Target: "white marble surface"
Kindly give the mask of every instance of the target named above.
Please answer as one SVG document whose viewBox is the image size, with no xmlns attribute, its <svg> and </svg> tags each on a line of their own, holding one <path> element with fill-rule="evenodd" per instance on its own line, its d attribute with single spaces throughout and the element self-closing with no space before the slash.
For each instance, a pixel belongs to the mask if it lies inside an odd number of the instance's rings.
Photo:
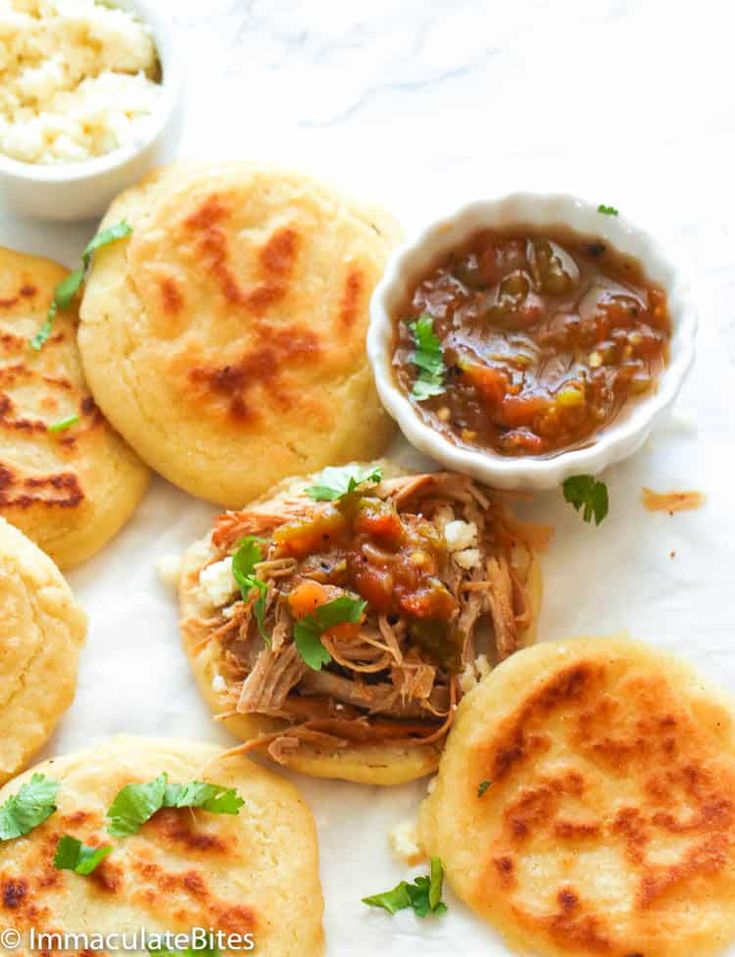
<svg viewBox="0 0 735 957">
<path fill-rule="evenodd" d="M 544 638 L 624 629 L 685 654 L 735 692 L 735 495 L 733 489 L 735 350 L 735 190 L 735 109 L 732 44 L 725 3 L 684 4 L 670 0 L 456 1 L 402 0 L 161 0 L 176 26 L 188 64 L 187 115 L 181 155 L 216 158 L 249 157 L 273 159 L 336 180 L 360 196 L 387 203 L 409 228 L 464 199 L 513 188 L 564 188 L 613 204 L 675 244 L 695 284 L 701 319 L 697 364 L 673 418 L 632 461 L 610 470 L 611 515 L 601 529 L 588 528 L 551 492 L 533 506 L 558 531 L 544 565 L 546 585 L 541 631 Z M 92 616 L 77 698 L 50 750 L 66 751 L 109 733 L 171 734 L 228 741 L 204 712 L 179 651 L 173 600 L 156 578 L 155 557 L 183 547 L 206 528 L 212 509 L 157 481 L 132 523 L 103 554 L 70 577 Z M 422 786 L 387 791 L 301 781 L 320 827 L 329 955 L 502 955 L 503 944 L 450 897 L 451 911 L 439 921 L 369 911 L 358 902 L 362 895 L 389 887 L 407 873 L 388 854 L 385 830 L 413 810 Z M 57 226 L 12 222 L 0 216 L 0 242 L 74 262 L 91 225 Z M 673 517 L 644 513 L 637 497 L 641 486 L 702 488 L 709 496 L 705 509 Z"/>
</svg>

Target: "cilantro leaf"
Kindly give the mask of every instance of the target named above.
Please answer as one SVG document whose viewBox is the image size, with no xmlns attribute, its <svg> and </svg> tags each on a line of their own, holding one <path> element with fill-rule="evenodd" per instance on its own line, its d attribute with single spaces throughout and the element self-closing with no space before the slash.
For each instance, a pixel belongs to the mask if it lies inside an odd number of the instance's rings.
<svg viewBox="0 0 735 957">
<path fill-rule="evenodd" d="M 185 807 L 196 807 L 212 813 L 220 813 L 236 815 L 244 804 L 244 800 L 239 796 L 234 788 L 229 788 L 207 782 L 195 781 L 185 784 L 172 784 L 167 786 L 164 806 L 180 808 Z"/>
<path fill-rule="evenodd" d="M 127 785 L 119 791 L 107 813 L 110 822 L 107 831 L 114 836 L 126 836 L 134 833 L 159 810 L 164 807 L 197 807 L 212 813 L 237 814 L 244 803 L 235 789 L 209 783 L 196 781 L 184 784 L 169 784 L 166 772 L 146 783 Z"/>
<path fill-rule="evenodd" d="M 54 290 L 54 295 L 45 320 L 34 335 L 29 340 L 29 344 L 34 351 L 39 351 L 51 336 L 53 322 L 59 310 L 68 309 L 83 283 L 90 266 L 93 253 L 98 249 L 131 234 L 133 229 L 125 220 L 97 233 L 87 245 L 82 254 L 82 266 L 76 269 L 58 283 Z"/>
<path fill-rule="evenodd" d="M 80 417 L 76 412 L 56 422 L 49 424 L 46 430 L 51 433 L 59 433 L 76 424 L 80 421 Z"/>
<path fill-rule="evenodd" d="M 244 601 L 249 601 L 254 589 L 258 591 L 258 595 L 253 605 L 253 610 L 260 635 L 267 646 L 271 642 L 265 630 L 265 605 L 267 593 L 267 583 L 258 578 L 254 572 L 255 565 L 264 559 L 266 540 L 253 536 L 247 536 L 241 540 L 232 560 L 232 572 L 239 587 Z"/>
<path fill-rule="evenodd" d="M 605 215 L 614 216 L 618 216 L 618 211 L 615 207 L 606 205 L 604 204 L 600 204 L 597 209 L 598 213 Z"/>
<path fill-rule="evenodd" d="M 422 401 L 428 398 L 438 395 L 443 394 L 445 390 L 442 384 L 433 382 L 423 378 L 420 376 L 414 383 L 412 389 L 412 394 L 418 401 Z"/>
<path fill-rule="evenodd" d="M 52 303 L 45 320 L 34 335 L 29 340 L 29 345 L 36 351 L 40 350 L 50 337 L 52 330 L 52 323 L 57 311 L 55 303 Z"/>
<path fill-rule="evenodd" d="M 37 773 L 21 787 L 17 793 L 8 798 L 0 808 L 0 841 L 10 840 L 25 835 L 42 823 L 56 810 L 56 797 L 60 783 Z"/>
<path fill-rule="evenodd" d="M 126 836 L 136 833 L 142 824 L 151 818 L 156 811 L 163 807 L 167 784 L 167 775 L 164 773 L 153 780 L 142 784 L 129 784 L 122 788 L 117 794 L 107 812 L 110 823 L 106 829 L 112 836 Z"/>
<path fill-rule="evenodd" d="M 411 357 L 411 361 L 419 370 L 419 374 L 412 388 L 412 394 L 419 402 L 432 396 L 441 394 L 445 391 L 443 381 L 445 371 L 441 341 L 435 334 L 433 328 L 433 317 L 426 312 L 413 321 L 409 326 L 416 348 Z"/>
<path fill-rule="evenodd" d="M 296 622 L 294 629 L 294 642 L 299 653 L 307 665 L 314 670 L 318 671 L 331 661 L 331 656 L 321 642 L 321 637 L 324 632 L 335 625 L 343 623 L 358 623 L 368 602 L 346 594 L 320 606 L 313 612 Z"/>
<path fill-rule="evenodd" d="M 248 580 L 253 576 L 255 565 L 263 560 L 266 543 L 264 539 L 253 536 L 247 536 L 239 542 L 237 550 L 233 556 L 232 563 L 232 572 L 241 589 L 245 586 L 247 593 L 242 596 L 247 598 L 252 587 L 249 583 L 243 586 L 242 581 Z"/>
<path fill-rule="evenodd" d="M 320 477 L 321 483 L 310 487 L 306 489 L 307 494 L 315 501 L 335 501 L 355 491 L 360 485 L 368 483 L 377 485 L 382 479 L 382 466 L 363 466 L 351 464 L 344 467 L 328 467 L 323 470 Z"/>
<path fill-rule="evenodd" d="M 430 875 L 417 877 L 412 883 L 402 881 L 389 891 L 363 898 L 362 902 L 370 906 L 381 907 L 393 915 L 399 910 L 411 907 L 421 919 L 430 913 L 438 916 L 447 912 L 447 905 L 442 901 L 443 869 L 440 858 L 432 858 L 430 864 Z"/>
<path fill-rule="evenodd" d="M 492 781 L 486 779 L 481 781 L 478 787 L 477 792 L 478 797 L 482 798 L 490 786 Z"/>
<path fill-rule="evenodd" d="M 578 475 L 567 478 L 563 483 L 563 492 L 565 500 L 571 504 L 577 512 L 583 507 L 583 520 L 590 523 L 593 518 L 598 527 L 608 514 L 609 505 L 608 490 L 606 484 L 589 475 Z"/>
<path fill-rule="evenodd" d="M 111 845 L 92 847 L 69 835 L 63 835 L 59 840 L 53 862 L 55 868 L 61 870 L 70 870 L 80 875 L 85 876 L 91 874 L 102 861 L 113 849 Z"/>
<path fill-rule="evenodd" d="M 92 254 L 98 249 L 118 240 L 126 237 L 132 234 L 132 228 L 124 219 L 122 221 L 97 233 L 90 241 L 85 248 L 82 254 L 83 263 L 86 268 L 90 267 Z"/>
</svg>

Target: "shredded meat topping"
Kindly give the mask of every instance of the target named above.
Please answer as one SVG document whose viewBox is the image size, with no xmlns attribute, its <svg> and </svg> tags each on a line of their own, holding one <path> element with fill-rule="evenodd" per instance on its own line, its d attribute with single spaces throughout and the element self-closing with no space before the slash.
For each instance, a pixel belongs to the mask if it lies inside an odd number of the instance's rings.
<svg viewBox="0 0 735 957">
<path fill-rule="evenodd" d="M 206 621 L 206 635 L 222 644 L 223 676 L 233 691 L 237 714 L 255 713 L 286 719 L 287 727 L 249 742 L 245 748 L 265 747 L 274 759 L 284 764 L 303 741 L 330 752 L 355 742 L 423 745 L 440 740 L 450 728 L 462 689 L 459 674 L 472 672 L 478 655 L 498 660 L 514 653 L 534 614 L 527 588 L 532 552 L 544 536 L 536 527 L 524 525 L 508 514 L 502 496 L 478 487 L 469 477 L 445 472 L 389 479 L 333 503 L 313 502 L 306 493 L 285 495 L 270 502 L 267 511 L 255 508 L 220 516 L 212 536 L 212 563 L 234 553 L 243 537 L 254 534 L 265 542 L 263 560 L 255 567 L 258 578 L 265 583 L 265 628 L 271 643 L 264 647 L 253 610 L 254 594 Z M 311 610 L 345 594 L 366 602 L 360 621 L 327 628 L 320 639 L 331 659 L 319 672 L 307 666 L 294 641 L 295 624 Z M 472 541 L 470 550 L 450 543 L 449 532 L 459 536 Z"/>
</svg>

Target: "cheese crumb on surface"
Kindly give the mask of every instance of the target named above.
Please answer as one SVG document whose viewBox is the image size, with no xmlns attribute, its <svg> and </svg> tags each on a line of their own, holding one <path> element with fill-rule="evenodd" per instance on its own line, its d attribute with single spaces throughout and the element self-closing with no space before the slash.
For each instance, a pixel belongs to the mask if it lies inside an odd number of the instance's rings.
<svg viewBox="0 0 735 957">
<path fill-rule="evenodd" d="M 173 589 L 177 588 L 181 573 L 182 558 L 179 554 L 169 553 L 160 557 L 156 563 L 156 569 L 161 580 L 165 586 Z"/>
<path fill-rule="evenodd" d="M 226 691 L 227 687 L 226 683 L 224 679 L 221 674 L 218 673 L 213 676 L 211 683 L 212 690 L 216 692 L 222 692 Z"/>
<path fill-rule="evenodd" d="M 238 587 L 232 572 L 232 558 L 228 557 L 206 567 L 200 572 L 199 583 L 215 607 L 226 605 Z"/>
<path fill-rule="evenodd" d="M 130 13 L 92 0 L 0 0 L 0 151 L 20 162 L 34 163 L 74 162 L 105 154 L 144 135 L 149 120 L 161 97 L 160 68 L 150 29 Z"/>
<path fill-rule="evenodd" d="M 476 524 L 472 522 L 467 522 L 460 520 L 455 520 L 446 524 L 444 528 L 444 535 L 448 550 L 452 553 L 474 548 L 477 543 L 477 538 L 478 532 Z"/>
<path fill-rule="evenodd" d="M 417 822 L 413 819 L 405 819 L 395 826 L 389 833 L 389 845 L 394 855 L 398 860 L 411 866 L 418 864 L 427 858 L 419 843 L 418 837 Z"/>
<path fill-rule="evenodd" d="M 492 669 L 490 662 L 485 654 L 479 654 L 473 663 L 467 663 L 459 678 L 460 688 L 464 694 L 469 694 L 477 685 L 481 681 L 489 674 Z"/>
<path fill-rule="evenodd" d="M 456 563 L 463 569 L 468 570 L 480 565 L 482 556 L 481 551 L 476 548 L 469 548 L 452 554 Z"/>
</svg>

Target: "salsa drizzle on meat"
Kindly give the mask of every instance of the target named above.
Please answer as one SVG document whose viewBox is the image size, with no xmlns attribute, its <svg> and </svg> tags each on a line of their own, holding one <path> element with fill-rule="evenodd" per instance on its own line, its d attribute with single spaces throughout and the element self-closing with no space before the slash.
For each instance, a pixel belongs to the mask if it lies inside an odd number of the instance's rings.
<svg viewBox="0 0 735 957">
<path fill-rule="evenodd" d="M 429 744 L 442 738 L 449 729 L 459 699 L 489 667 L 487 656 L 503 659 L 516 650 L 534 615 L 527 587 L 533 529 L 513 519 L 500 499 L 464 476 L 447 472 L 386 479 L 371 487 L 359 487 L 333 502 L 314 502 L 304 491 L 282 496 L 263 508 L 224 513 L 212 533 L 213 563 L 227 561 L 247 536 L 258 536 L 264 551 L 253 571 L 265 586 L 264 643 L 254 615 L 255 594 L 219 609 L 215 619 L 207 622 L 206 640 L 222 642 L 222 676 L 232 694 L 233 714 L 257 714 L 289 721 L 283 730 L 249 742 L 245 749 L 266 744 L 275 761 L 305 741 L 331 751 L 355 743 Z M 344 596 L 359 602 L 357 620 L 340 622 L 320 633 L 326 661 L 319 671 L 305 662 L 293 637 L 299 622 Z"/>
</svg>

